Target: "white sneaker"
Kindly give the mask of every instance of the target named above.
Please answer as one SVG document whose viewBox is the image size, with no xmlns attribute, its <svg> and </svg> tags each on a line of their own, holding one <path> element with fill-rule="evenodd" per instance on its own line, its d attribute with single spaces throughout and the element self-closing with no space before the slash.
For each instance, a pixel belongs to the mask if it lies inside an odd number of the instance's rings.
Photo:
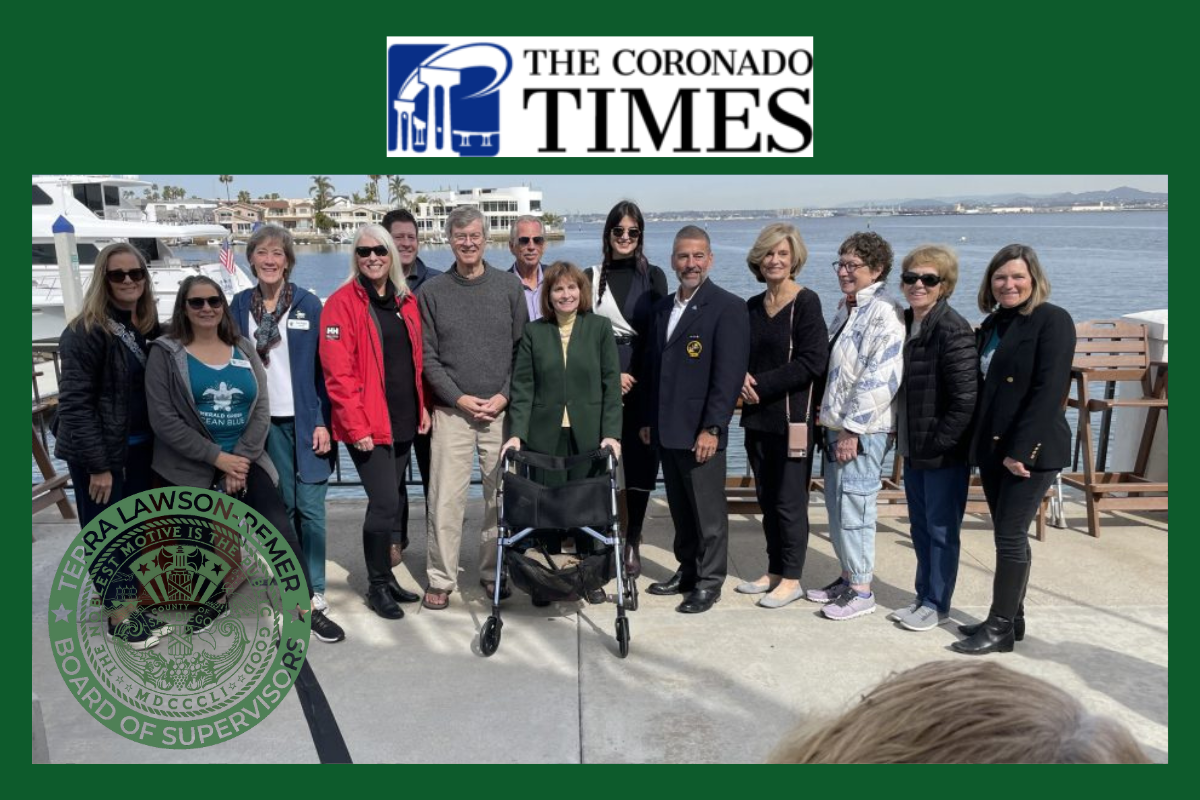
<svg viewBox="0 0 1200 800">
<path fill-rule="evenodd" d="M 316 593 L 312 595 L 312 608 L 326 614 L 330 608 L 322 593 Z"/>
</svg>

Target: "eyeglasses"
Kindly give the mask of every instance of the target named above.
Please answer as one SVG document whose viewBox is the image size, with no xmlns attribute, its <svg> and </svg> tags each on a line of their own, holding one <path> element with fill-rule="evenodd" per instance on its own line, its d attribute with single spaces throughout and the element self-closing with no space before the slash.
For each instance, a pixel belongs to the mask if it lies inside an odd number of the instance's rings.
<svg viewBox="0 0 1200 800">
<path fill-rule="evenodd" d="M 630 240 L 637 240 L 640 236 L 641 232 L 639 228 L 633 227 L 627 228 L 619 226 L 615 226 L 611 230 L 612 235 L 617 238 L 622 238 L 627 235 Z"/>
<path fill-rule="evenodd" d="M 484 239 L 482 233 L 473 233 L 469 234 L 463 233 L 456 233 L 451 237 L 454 242 L 460 244 L 468 242 L 477 243 L 481 242 Z"/>
<path fill-rule="evenodd" d="M 135 283 L 141 282 L 146 278 L 147 272 L 145 268 L 138 267 L 132 270 L 125 271 L 119 270 L 107 270 L 105 276 L 108 282 L 116 284 L 131 281 Z"/>
<path fill-rule="evenodd" d="M 939 285 L 944 280 L 940 276 L 933 274 L 919 274 L 910 272 L 906 272 L 901 275 L 902 282 L 906 285 L 913 286 L 919 281 L 924 287 L 931 288 Z"/>
<path fill-rule="evenodd" d="M 864 263 L 855 263 L 836 261 L 831 263 L 835 273 L 846 271 L 851 273 L 868 265 Z"/>
<path fill-rule="evenodd" d="M 526 236 L 521 236 L 517 238 L 518 244 L 523 247 L 528 246 L 531 242 L 536 245 L 541 246 L 545 240 L 543 236 L 536 236 L 532 237 Z"/>
<path fill-rule="evenodd" d="M 186 299 L 187 305 L 194 310 L 200 310 L 207 304 L 210 308 L 215 309 L 223 307 L 223 298 L 219 295 L 203 297 L 190 297 Z"/>
<path fill-rule="evenodd" d="M 361 258 L 366 258 L 373 254 L 380 257 L 386 256 L 389 252 L 387 247 L 383 245 L 378 245 L 374 246 L 359 246 L 355 248 L 356 255 Z"/>
</svg>

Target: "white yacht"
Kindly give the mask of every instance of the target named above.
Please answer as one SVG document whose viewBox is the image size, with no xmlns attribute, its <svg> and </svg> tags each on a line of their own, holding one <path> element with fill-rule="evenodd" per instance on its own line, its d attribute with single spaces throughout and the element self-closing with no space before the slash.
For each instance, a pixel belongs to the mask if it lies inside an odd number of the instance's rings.
<svg viewBox="0 0 1200 800">
<path fill-rule="evenodd" d="M 141 250 L 149 263 L 160 319 L 165 323 L 171 315 L 178 286 L 188 275 L 205 274 L 217 281 L 229 296 L 254 284 L 240 267 L 231 274 L 219 263 L 186 263 L 172 252 L 170 242 L 190 242 L 194 239 L 224 241 L 228 233 L 222 226 L 214 224 L 174 225 L 146 221 L 143 211 L 122 198 L 122 191 L 140 191 L 151 184 L 131 176 L 32 176 L 32 337 L 34 341 L 58 339 L 66 323 L 52 227 L 60 216 L 66 218 L 75 229 L 81 279 L 85 289 L 91 278 L 96 255 L 105 246 L 116 241 L 127 241 Z"/>
</svg>

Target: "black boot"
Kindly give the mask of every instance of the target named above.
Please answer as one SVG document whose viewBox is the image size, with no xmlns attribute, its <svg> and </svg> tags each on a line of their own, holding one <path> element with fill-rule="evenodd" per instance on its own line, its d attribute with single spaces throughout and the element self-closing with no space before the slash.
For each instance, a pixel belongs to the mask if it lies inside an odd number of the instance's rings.
<svg viewBox="0 0 1200 800">
<path fill-rule="evenodd" d="M 1021 603 L 1017 615 L 1013 621 L 1013 632 L 1015 641 L 1022 641 L 1025 634 L 1025 624 L 1024 607 Z M 959 625 L 958 629 L 964 636 L 969 637 L 973 636 L 976 632 L 982 628 L 983 623 L 974 623 L 976 624 Z"/>
<path fill-rule="evenodd" d="M 639 532 L 629 534 L 625 542 L 623 550 L 623 567 L 627 577 L 632 578 L 640 577 L 641 567 L 640 553 L 641 533 Z"/>
<path fill-rule="evenodd" d="M 1014 645 L 1013 620 L 989 614 L 988 618 L 979 625 L 975 633 L 968 638 L 951 643 L 951 648 L 956 652 L 975 655 L 997 652 L 1012 652 Z"/>
<path fill-rule="evenodd" d="M 403 589 L 398 582 L 394 575 L 391 575 L 387 584 L 387 587 L 392 597 L 397 601 L 401 603 L 413 603 L 418 601 L 422 598 L 419 594 Z"/>
<path fill-rule="evenodd" d="M 367 605 L 380 616 L 386 619 L 401 619 L 404 615 L 404 611 L 394 599 L 388 585 L 370 585 L 366 598 Z"/>
</svg>

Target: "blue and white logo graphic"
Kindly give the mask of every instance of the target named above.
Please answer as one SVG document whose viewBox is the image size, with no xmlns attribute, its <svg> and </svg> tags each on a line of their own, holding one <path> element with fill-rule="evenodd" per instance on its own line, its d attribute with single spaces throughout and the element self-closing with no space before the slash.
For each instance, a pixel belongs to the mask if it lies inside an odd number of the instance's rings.
<svg viewBox="0 0 1200 800">
<path fill-rule="evenodd" d="M 388 47 L 388 152 L 408 155 L 459 156 L 496 156 L 500 146 L 500 116 L 499 87 L 512 71 L 512 58 L 507 50 L 495 44 L 476 43 L 459 46 L 428 44 L 399 44 Z"/>
</svg>

